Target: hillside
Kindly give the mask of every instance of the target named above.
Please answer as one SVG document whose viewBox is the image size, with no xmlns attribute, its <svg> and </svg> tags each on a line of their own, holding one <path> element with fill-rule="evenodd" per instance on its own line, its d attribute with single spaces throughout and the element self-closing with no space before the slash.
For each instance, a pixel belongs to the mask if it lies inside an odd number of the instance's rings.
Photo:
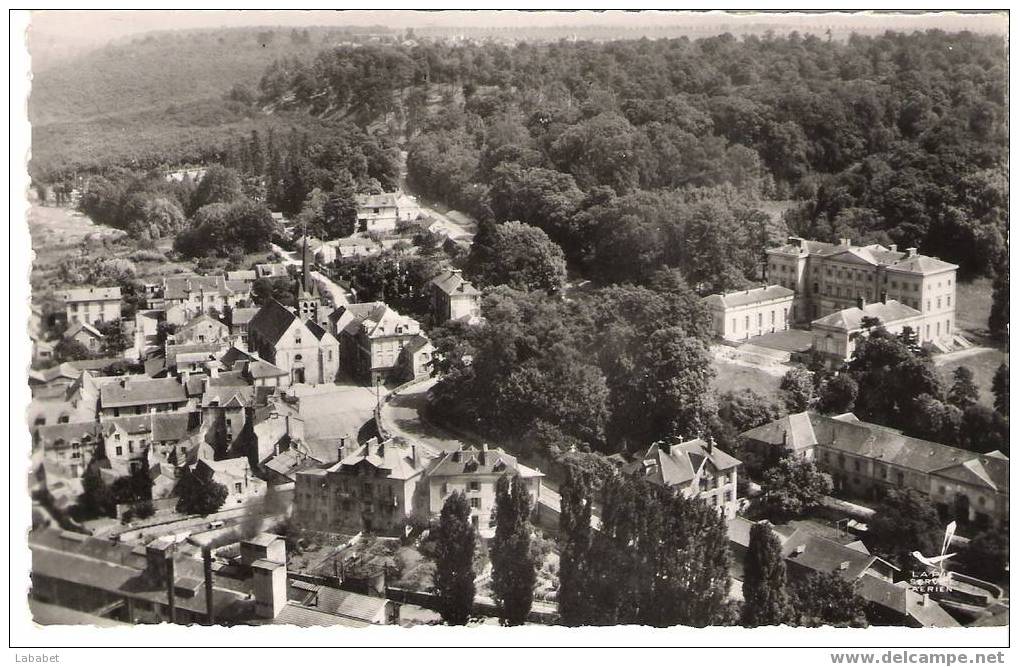
<svg viewBox="0 0 1019 667">
<path fill-rule="evenodd" d="M 109 45 L 82 56 L 36 72 L 29 104 L 29 118 L 36 126 L 59 122 L 77 122 L 114 114 L 128 113 L 222 95 L 236 83 L 244 82 L 255 88 L 267 65 L 279 58 L 307 58 L 341 39 L 347 32 L 339 29 L 310 29 L 298 33 L 288 29 L 264 28 L 156 33 Z"/>
</svg>

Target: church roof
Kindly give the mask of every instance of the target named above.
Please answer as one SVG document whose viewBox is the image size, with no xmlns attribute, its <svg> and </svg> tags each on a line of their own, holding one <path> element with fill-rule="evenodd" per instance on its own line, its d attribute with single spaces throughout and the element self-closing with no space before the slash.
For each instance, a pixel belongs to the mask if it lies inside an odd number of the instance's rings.
<svg viewBox="0 0 1019 667">
<path fill-rule="evenodd" d="M 270 299 L 258 312 L 249 323 L 249 332 L 253 332 L 273 344 L 279 341 L 292 324 L 298 319 L 296 314 L 288 309 L 275 299 Z"/>
</svg>

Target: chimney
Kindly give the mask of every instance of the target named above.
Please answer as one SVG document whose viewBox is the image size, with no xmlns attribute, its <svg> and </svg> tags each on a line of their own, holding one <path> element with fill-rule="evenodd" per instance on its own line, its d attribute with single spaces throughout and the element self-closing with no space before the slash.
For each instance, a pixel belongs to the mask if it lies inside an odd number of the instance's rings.
<svg viewBox="0 0 1019 667">
<path fill-rule="evenodd" d="M 346 445 L 346 437 L 341 435 L 340 442 L 338 448 L 338 460 L 342 460 L 344 457 L 344 453 Z"/>
<path fill-rule="evenodd" d="M 458 450 L 453 452 L 452 457 L 452 461 L 455 463 L 459 463 L 461 460 L 461 452 L 462 451 Z"/>
<path fill-rule="evenodd" d="M 707 452 L 709 456 L 713 453 L 714 443 L 713 436 L 708 435 L 706 441 L 706 446 Z"/>
<path fill-rule="evenodd" d="M 911 247 L 906 249 L 906 256 L 909 257 L 915 257 L 917 254 L 917 248 L 915 247 Z"/>
<path fill-rule="evenodd" d="M 279 615 L 286 603 L 287 583 L 287 572 L 285 564 L 261 559 L 252 563 L 254 597 L 256 604 L 256 614 L 262 618 L 275 618 Z"/>
<path fill-rule="evenodd" d="M 802 248 L 802 246 L 804 239 L 795 236 L 791 236 L 787 238 L 787 242 L 791 245 L 798 248 Z"/>
<path fill-rule="evenodd" d="M 487 456 L 488 448 L 488 443 L 483 443 L 481 447 L 481 452 L 479 456 L 479 462 L 481 465 L 485 465 Z"/>
<path fill-rule="evenodd" d="M 173 559 L 174 543 L 172 539 L 164 536 L 154 540 L 146 546 L 146 569 L 152 583 L 164 585 L 167 592 L 168 616 L 168 622 L 175 623 L 175 616 L 174 563 Z"/>
<path fill-rule="evenodd" d="M 794 552 L 798 555 L 802 555 L 806 550 L 806 544 L 801 544 L 796 546 Z"/>
<path fill-rule="evenodd" d="M 880 299 L 882 304 L 886 304 L 888 299 L 888 294 L 886 290 L 882 290 L 880 295 Z"/>
<path fill-rule="evenodd" d="M 865 297 L 861 295 L 859 295 L 856 299 L 856 306 L 857 308 L 862 310 L 866 304 Z"/>
<path fill-rule="evenodd" d="M 890 244 L 889 246 L 889 250 L 892 252 L 897 252 L 897 244 Z"/>
<path fill-rule="evenodd" d="M 212 561 L 212 554 L 211 547 L 207 546 L 202 548 L 205 594 L 206 598 L 207 622 L 210 626 L 215 624 L 214 602 Z"/>
</svg>

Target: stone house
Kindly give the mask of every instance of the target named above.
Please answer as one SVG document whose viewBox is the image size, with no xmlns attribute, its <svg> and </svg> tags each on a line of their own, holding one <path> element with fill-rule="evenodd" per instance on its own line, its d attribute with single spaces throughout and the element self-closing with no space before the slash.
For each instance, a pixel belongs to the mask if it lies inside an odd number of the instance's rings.
<svg viewBox="0 0 1019 667">
<path fill-rule="evenodd" d="M 919 253 L 915 247 L 902 252 L 894 245 L 887 247 L 877 244 L 854 246 L 849 238 L 834 244 L 791 237 L 785 245 L 767 250 L 767 272 L 769 280 L 795 291 L 792 321 L 805 323 L 854 306 L 860 297 L 869 302 L 892 299 L 921 313 L 921 320 L 917 327 L 920 341 L 939 344 L 955 335 L 955 302 L 957 266 Z"/>
<path fill-rule="evenodd" d="M 863 327 L 863 318 L 873 318 L 879 320 L 882 326 L 892 334 L 897 334 L 907 327 L 918 333 L 923 319 L 922 314 L 913 308 L 894 300 L 887 300 L 866 304 L 861 296 L 855 307 L 841 310 L 813 321 L 811 325 L 813 350 L 822 354 L 827 363 L 837 366 L 851 358 L 860 338 L 866 336 L 869 331 Z"/>
<path fill-rule="evenodd" d="M 480 450 L 471 447 L 441 454 L 429 463 L 425 473 L 427 501 L 421 503 L 422 509 L 426 509 L 428 518 L 438 517 L 449 494 L 462 491 L 466 496 L 470 505 L 472 525 L 484 535 L 490 533 L 493 526 L 497 484 L 501 476 L 519 474 L 531 498 L 531 508 L 536 508 L 541 492 L 543 473 L 519 463 L 516 458 L 499 448 L 490 449 L 484 444 Z"/>
<path fill-rule="evenodd" d="M 329 319 L 340 342 L 345 368 L 360 381 L 373 385 L 399 376 L 401 352 L 414 338 L 423 337 L 419 323 L 414 319 L 400 314 L 381 302 L 350 304 L 336 309 Z"/>
<path fill-rule="evenodd" d="M 114 322 L 120 320 L 122 308 L 122 296 L 120 287 L 89 287 L 64 290 L 57 294 L 58 299 L 63 302 L 68 324 L 72 325 L 82 322 L 94 325 L 100 322 Z"/>
<path fill-rule="evenodd" d="M 793 291 L 781 285 L 772 285 L 722 294 L 710 295 L 702 299 L 711 316 L 712 328 L 715 335 L 725 340 L 738 341 L 765 334 L 787 330 L 791 322 L 791 312 L 794 295 Z"/>
<path fill-rule="evenodd" d="M 653 444 L 641 458 L 623 466 L 622 472 L 640 477 L 655 484 L 672 489 L 688 498 L 699 498 L 727 518 L 735 517 L 739 507 L 737 484 L 738 471 L 741 462 L 714 445 L 711 439 L 705 440 L 699 438 L 673 444 L 662 442 Z"/>
<path fill-rule="evenodd" d="M 480 317 L 481 311 L 481 293 L 469 282 L 462 277 L 462 271 L 458 269 L 447 269 L 434 278 L 428 283 L 431 299 L 431 310 L 436 323 L 440 324 L 450 320 L 457 320 L 464 319 L 469 321 Z"/>
<path fill-rule="evenodd" d="M 273 299 L 260 309 L 249 325 L 248 336 L 249 349 L 288 374 L 287 384 L 325 384 L 335 382 L 340 367 L 340 347 L 335 337 L 313 321 L 303 321 L 292 311 Z"/>
<path fill-rule="evenodd" d="M 905 435 L 898 430 L 860 421 L 851 414 L 833 417 L 807 412 L 788 416 L 741 434 L 745 447 L 758 451 L 787 449 L 804 458 L 815 461 L 822 470 L 831 474 L 837 495 L 878 500 L 890 489 L 910 489 L 929 497 L 944 519 L 953 519 L 979 527 L 1006 525 L 1009 519 L 1009 458 L 1000 452 L 981 454 Z"/>
</svg>

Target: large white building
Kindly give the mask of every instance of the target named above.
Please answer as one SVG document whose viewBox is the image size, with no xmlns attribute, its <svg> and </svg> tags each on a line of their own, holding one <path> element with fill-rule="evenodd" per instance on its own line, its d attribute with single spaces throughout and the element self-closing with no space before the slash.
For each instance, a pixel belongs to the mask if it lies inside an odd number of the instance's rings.
<svg viewBox="0 0 1019 667">
<path fill-rule="evenodd" d="M 861 297 L 867 304 L 891 299 L 914 309 L 922 315 L 916 325 L 920 342 L 942 343 L 955 335 L 956 279 L 957 266 L 933 257 L 918 254 L 917 248 L 907 248 L 904 253 L 895 246 L 886 247 L 878 244 L 855 246 L 846 238 L 835 244 L 790 237 L 785 245 L 767 250 L 767 270 L 769 282 L 794 290 L 792 317 L 793 322 L 806 323 L 854 306 Z"/>
<path fill-rule="evenodd" d="M 794 291 L 779 285 L 766 286 L 720 294 L 709 295 L 702 300 L 711 315 L 713 332 L 719 337 L 731 341 L 744 340 L 754 336 L 786 330 L 790 325 Z"/>
</svg>

